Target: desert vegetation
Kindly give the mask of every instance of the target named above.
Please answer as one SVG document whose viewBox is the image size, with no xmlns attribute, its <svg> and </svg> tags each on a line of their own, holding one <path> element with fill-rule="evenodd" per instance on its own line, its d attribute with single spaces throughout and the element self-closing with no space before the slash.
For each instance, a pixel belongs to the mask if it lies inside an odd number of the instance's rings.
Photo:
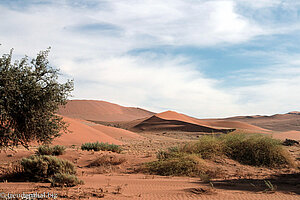
<svg viewBox="0 0 300 200">
<path fill-rule="evenodd" d="M 284 148 L 279 140 L 276 140 L 269 137 L 257 134 L 231 133 L 232 134 L 223 135 L 218 137 L 214 136 L 202 136 L 198 141 L 175 147 L 172 147 L 165 151 L 157 151 L 157 158 L 158 160 L 144 164 L 147 171 L 153 174 L 164 175 L 176 175 L 193 176 L 207 174 L 213 174 L 206 165 L 206 160 L 216 158 L 219 156 L 227 157 L 231 159 L 247 165 L 267 167 L 272 168 L 278 168 L 286 166 L 293 166 L 294 164 L 288 152 Z"/>
<path fill-rule="evenodd" d="M 74 186 L 82 183 L 76 176 L 76 170 L 74 165 L 70 162 L 66 160 L 61 159 L 54 156 L 44 155 L 33 155 L 27 158 L 23 158 L 20 163 L 23 168 L 23 172 L 25 176 L 29 178 L 29 180 L 48 182 L 51 182 L 53 186 Z"/>
<path fill-rule="evenodd" d="M 42 145 L 38 147 L 36 154 L 39 155 L 51 155 L 55 156 L 62 155 L 65 151 L 66 147 L 62 145 L 57 145 L 50 147 L 52 146 L 46 145 Z"/>
<path fill-rule="evenodd" d="M 185 154 L 179 153 L 173 154 L 173 153 L 166 157 L 162 157 L 156 161 L 150 162 L 146 164 L 146 170 L 151 173 L 166 176 L 199 176 L 199 175 L 204 173 L 207 168 L 204 161 L 198 156 L 194 154 Z"/>
<path fill-rule="evenodd" d="M 99 150 L 106 151 L 110 151 L 118 153 L 121 153 L 122 152 L 122 148 L 118 145 L 106 143 L 101 142 L 100 144 L 98 141 L 94 143 L 86 143 L 82 144 L 81 148 L 82 150 L 86 150 L 91 151 L 89 150 L 97 151 L 101 151 Z"/>
<path fill-rule="evenodd" d="M 42 143 L 48 143 L 63 133 L 67 133 L 67 124 L 63 121 L 61 116 L 55 115 L 60 105 L 65 105 L 68 97 L 73 89 L 73 81 L 68 81 L 62 84 L 58 82 L 59 70 L 50 66 L 47 59 L 50 49 L 39 53 L 36 57 L 30 61 L 26 56 L 20 60 L 12 61 L 12 51 L 8 54 L 4 54 L 0 59 L 0 121 L 1 125 L 0 132 L 0 148 L 12 148 L 21 145 L 28 148 L 30 142 L 36 141 Z"/>
</svg>

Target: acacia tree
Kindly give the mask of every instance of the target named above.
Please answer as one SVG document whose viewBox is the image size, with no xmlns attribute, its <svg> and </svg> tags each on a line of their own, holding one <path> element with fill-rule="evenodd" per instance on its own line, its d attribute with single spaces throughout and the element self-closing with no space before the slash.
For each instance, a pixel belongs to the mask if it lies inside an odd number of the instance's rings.
<svg viewBox="0 0 300 200">
<path fill-rule="evenodd" d="M 59 70 L 50 66 L 47 58 L 50 50 L 50 47 L 45 51 L 41 51 L 36 58 L 29 61 L 27 56 L 12 63 L 12 49 L 9 54 L 4 54 L 0 60 L 0 134 L 0 150 L 7 147 L 12 148 L 16 146 L 21 145 L 28 148 L 30 142 L 36 141 L 39 143 L 49 143 L 63 132 L 67 132 L 67 125 L 60 116 L 55 114 L 61 105 L 65 105 L 68 97 L 73 89 L 73 81 L 69 80 L 65 83 L 58 83 Z"/>
</svg>

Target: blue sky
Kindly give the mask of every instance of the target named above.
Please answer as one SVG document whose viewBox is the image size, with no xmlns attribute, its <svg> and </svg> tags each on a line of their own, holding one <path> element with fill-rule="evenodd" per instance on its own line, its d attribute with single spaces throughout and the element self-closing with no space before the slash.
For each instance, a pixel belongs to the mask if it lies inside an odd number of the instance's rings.
<svg viewBox="0 0 300 200">
<path fill-rule="evenodd" d="M 50 61 L 52 65 L 59 67 L 65 78 L 74 78 L 75 82 L 74 99 L 92 99 L 105 100 L 127 106 L 141 107 L 157 112 L 173 110 L 201 118 L 234 116 L 241 115 L 286 113 L 295 110 L 300 110 L 300 49 L 299 45 L 300 37 L 300 2 L 292 0 L 170 0 L 163 1 L 155 0 L 129 0 L 125 1 L 115 0 L 89 0 L 83 1 L 59 0 L 1 0 L 0 5 L 0 17 L 1 21 L 0 32 L 0 53 L 7 53 L 12 47 L 17 58 L 24 55 L 35 56 L 39 51 L 51 46 Z"/>
</svg>

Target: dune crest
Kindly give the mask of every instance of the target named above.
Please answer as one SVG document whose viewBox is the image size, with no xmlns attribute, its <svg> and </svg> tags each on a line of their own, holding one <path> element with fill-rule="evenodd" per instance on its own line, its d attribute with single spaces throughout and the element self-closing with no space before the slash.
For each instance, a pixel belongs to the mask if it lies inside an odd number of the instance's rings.
<svg viewBox="0 0 300 200">
<path fill-rule="evenodd" d="M 230 121 L 214 119 L 199 119 L 195 118 L 182 114 L 178 113 L 174 111 L 167 111 L 165 112 L 159 113 L 154 116 L 168 120 L 176 120 L 194 124 L 202 126 L 206 126 L 215 129 L 234 129 L 238 128 L 239 129 L 243 129 L 261 131 L 269 131 L 260 127 L 249 124 L 243 122 L 235 121 Z"/>
<path fill-rule="evenodd" d="M 58 114 L 72 118 L 76 118 L 80 119 L 98 121 L 128 121 L 137 119 L 145 117 L 150 117 L 155 113 L 140 108 L 126 107 L 111 103 L 105 101 L 89 100 L 69 100 L 65 107 L 61 107 Z"/>
</svg>

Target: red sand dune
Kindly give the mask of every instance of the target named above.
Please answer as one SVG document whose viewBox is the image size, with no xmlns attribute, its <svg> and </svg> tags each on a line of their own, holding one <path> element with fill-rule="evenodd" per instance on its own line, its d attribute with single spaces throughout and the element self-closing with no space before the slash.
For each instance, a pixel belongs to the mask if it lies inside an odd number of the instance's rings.
<svg viewBox="0 0 300 200">
<path fill-rule="evenodd" d="M 234 129 L 213 128 L 212 127 L 200 125 L 195 123 L 186 122 L 181 120 L 171 120 L 160 118 L 155 115 L 145 120 L 132 128 L 132 130 L 137 131 L 174 131 L 195 132 L 203 132 L 207 133 L 218 132 L 228 132 L 236 130 Z"/>
<path fill-rule="evenodd" d="M 140 131 L 158 131 L 171 130 L 176 131 L 197 132 L 225 132 L 232 131 L 235 129 L 227 128 L 223 128 L 208 126 L 205 124 L 199 123 L 200 120 L 172 111 L 167 111 L 154 115 L 138 124 L 133 127 L 133 130 Z"/>
<path fill-rule="evenodd" d="M 89 100 L 69 100 L 65 107 L 61 107 L 58 114 L 72 118 L 77 118 L 86 120 L 101 121 L 128 121 L 151 116 L 155 113 L 143 109 L 130 107 L 125 107 L 115 104 L 103 101 Z"/>
<path fill-rule="evenodd" d="M 145 138 L 136 133 L 126 130 L 118 128 L 112 127 L 107 126 L 98 124 L 96 125 L 97 124 L 91 126 L 91 127 L 102 132 L 111 137 L 115 139 L 135 139 L 133 140 L 140 139 L 145 139 Z"/>
<path fill-rule="evenodd" d="M 199 119 L 187 116 L 187 115 L 182 114 L 172 111 L 168 111 L 154 115 L 156 116 L 163 119 L 170 120 L 177 120 L 195 124 L 203 126 L 207 126 L 213 128 L 219 129 L 222 128 L 224 129 L 229 128 L 233 129 L 234 128 L 251 130 L 266 131 L 268 130 L 259 127 L 242 122 L 225 120 L 205 119 Z"/>
<path fill-rule="evenodd" d="M 227 120 L 231 121 L 233 120 L 243 122 L 264 128 L 269 130 L 276 131 L 286 132 L 289 131 L 300 131 L 300 115 L 298 111 L 294 111 L 286 114 L 277 114 L 269 116 L 243 116 L 233 117 L 224 119 L 222 120 Z"/>
<path fill-rule="evenodd" d="M 300 141 L 300 131 L 289 131 L 285 132 L 273 133 L 272 136 L 274 138 L 283 140 L 288 139 L 296 140 Z"/>
<path fill-rule="evenodd" d="M 119 145 L 123 143 L 107 135 L 101 131 L 93 128 L 85 124 L 84 124 L 79 120 L 73 119 L 66 117 L 64 117 L 64 121 L 65 121 L 70 124 L 69 125 L 68 129 L 73 132 L 66 134 L 64 134 L 59 137 L 55 139 L 54 138 L 53 144 L 58 145 L 56 144 L 69 146 L 72 145 L 81 145 L 82 143 L 91 142 L 97 142 L 95 141 L 111 143 Z"/>
</svg>

